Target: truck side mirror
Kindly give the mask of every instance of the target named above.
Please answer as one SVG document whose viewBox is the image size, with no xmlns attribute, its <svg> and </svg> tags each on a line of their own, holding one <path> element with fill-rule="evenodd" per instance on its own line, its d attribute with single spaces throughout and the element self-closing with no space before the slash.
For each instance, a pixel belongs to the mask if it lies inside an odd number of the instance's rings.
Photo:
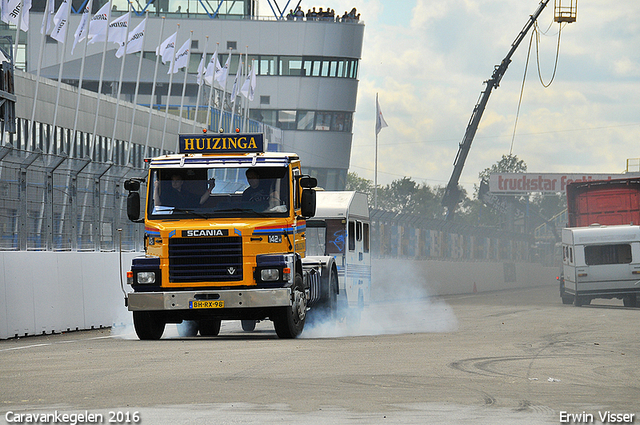
<svg viewBox="0 0 640 425">
<path fill-rule="evenodd" d="M 307 188 L 311 189 L 317 187 L 317 179 L 313 177 L 309 176 L 302 176 L 299 181 L 302 188 Z"/>
<path fill-rule="evenodd" d="M 315 216 L 316 210 L 316 191 L 310 188 L 306 188 L 302 190 L 301 209 L 301 216 L 308 218 Z"/>
<path fill-rule="evenodd" d="M 126 180 L 124 183 L 124 189 L 130 192 L 135 192 L 139 191 L 140 187 L 140 182 L 137 180 L 129 179 L 131 180 Z"/>
<path fill-rule="evenodd" d="M 140 196 L 139 192 L 135 191 L 136 192 L 129 192 L 127 199 L 127 213 L 129 220 L 134 222 L 138 222 L 140 217 Z"/>
</svg>

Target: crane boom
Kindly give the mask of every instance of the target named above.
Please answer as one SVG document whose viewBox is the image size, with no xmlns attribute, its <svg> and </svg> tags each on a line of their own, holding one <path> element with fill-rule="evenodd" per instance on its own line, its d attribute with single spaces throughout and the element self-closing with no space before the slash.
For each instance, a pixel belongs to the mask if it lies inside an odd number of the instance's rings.
<svg viewBox="0 0 640 425">
<path fill-rule="evenodd" d="M 493 73 L 490 79 L 486 81 L 486 89 L 482 92 L 478 101 L 474 108 L 469 122 L 465 132 L 463 140 L 459 145 L 459 149 L 454 162 L 454 169 L 446 188 L 441 204 L 447 208 L 446 219 L 451 220 L 454 216 L 456 207 L 460 199 L 460 190 L 458 186 L 459 180 L 474 137 L 491 93 L 493 89 L 498 87 L 511 61 L 511 58 L 522 41 L 550 0 L 542 0 L 537 10 L 529 19 L 512 44 L 509 52 L 499 65 L 495 66 Z"/>
</svg>

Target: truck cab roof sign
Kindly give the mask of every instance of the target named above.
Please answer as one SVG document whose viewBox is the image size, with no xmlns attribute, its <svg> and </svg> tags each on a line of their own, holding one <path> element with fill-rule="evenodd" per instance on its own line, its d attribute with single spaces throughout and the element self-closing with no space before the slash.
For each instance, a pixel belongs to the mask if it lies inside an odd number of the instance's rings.
<svg viewBox="0 0 640 425">
<path fill-rule="evenodd" d="M 203 134 L 179 135 L 179 154 L 192 154 L 196 153 L 211 154 L 244 153 L 260 153 L 264 152 L 264 138 L 262 133 L 250 133 L 246 134 L 234 133 L 229 134 L 221 133 L 213 133 L 209 134 Z"/>
</svg>

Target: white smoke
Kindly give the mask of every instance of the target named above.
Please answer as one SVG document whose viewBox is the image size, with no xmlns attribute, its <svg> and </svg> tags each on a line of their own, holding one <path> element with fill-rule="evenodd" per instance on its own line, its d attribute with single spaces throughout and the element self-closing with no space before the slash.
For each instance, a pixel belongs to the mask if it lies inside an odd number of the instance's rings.
<svg viewBox="0 0 640 425">
<path fill-rule="evenodd" d="M 392 267 L 382 270 L 377 266 L 375 276 L 372 276 L 371 304 L 363 309 L 359 323 L 355 323 L 347 319 L 336 321 L 326 317 L 315 320 L 307 325 L 301 337 L 306 338 L 321 338 L 391 334 L 442 332 L 450 332 L 457 329 L 458 323 L 452 308 L 443 301 L 432 295 L 435 284 L 429 282 L 413 262 L 405 261 L 392 262 Z"/>
</svg>

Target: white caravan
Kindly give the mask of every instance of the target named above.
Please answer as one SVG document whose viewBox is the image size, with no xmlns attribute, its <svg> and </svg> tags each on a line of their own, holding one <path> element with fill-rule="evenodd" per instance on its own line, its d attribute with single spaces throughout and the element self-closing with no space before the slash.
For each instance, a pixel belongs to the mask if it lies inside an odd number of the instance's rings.
<svg viewBox="0 0 640 425">
<path fill-rule="evenodd" d="M 564 286 L 561 290 L 562 303 L 568 304 L 572 302 L 577 306 L 588 304 L 595 298 L 618 298 L 623 300 L 625 306 L 635 307 L 637 303 L 637 297 L 640 292 L 640 226 L 634 225 L 625 225 L 607 226 L 594 225 L 587 227 L 567 228 L 563 229 L 562 239 Z"/>
<path fill-rule="evenodd" d="M 338 270 L 339 286 L 338 302 L 339 312 L 342 308 L 349 307 L 348 311 L 356 314 L 351 319 L 359 320 L 359 315 L 362 308 L 370 303 L 371 283 L 370 224 L 368 203 L 366 194 L 351 191 L 316 191 L 316 213 L 314 217 L 307 220 L 306 239 L 307 255 L 334 256 Z"/>
</svg>

